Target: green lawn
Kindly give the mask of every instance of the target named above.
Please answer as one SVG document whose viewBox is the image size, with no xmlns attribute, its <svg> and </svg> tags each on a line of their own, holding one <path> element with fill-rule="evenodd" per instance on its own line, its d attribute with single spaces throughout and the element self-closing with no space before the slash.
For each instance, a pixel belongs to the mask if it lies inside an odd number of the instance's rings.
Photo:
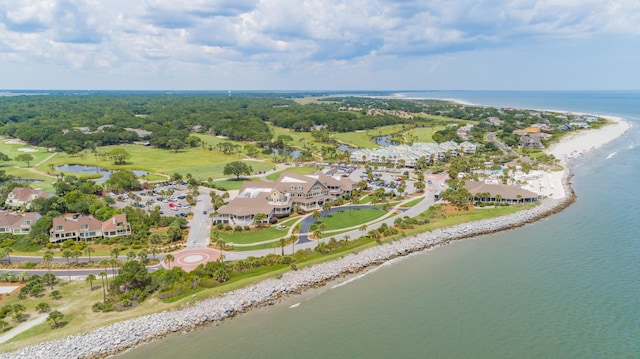
<svg viewBox="0 0 640 359">
<path fill-rule="evenodd" d="M 50 165 L 74 164 L 95 165 L 114 170 L 120 169 L 143 170 L 155 173 L 161 173 L 170 175 L 176 172 L 185 175 L 189 173 L 196 179 L 218 178 L 227 177 L 223 173 L 226 163 L 243 159 L 243 156 L 237 154 L 231 155 L 225 155 L 216 150 L 209 151 L 200 147 L 181 150 L 177 152 L 156 148 L 151 146 L 129 145 L 117 146 L 124 148 L 131 156 L 125 165 L 115 165 L 110 162 L 104 162 L 95 154 L 85 151 L 76 156 L 70 156 L 64 153 L 60 153 L 37 168 L 45 173 L 51 170 Z M 255 172 L 271 170 L 275 166 L 267 161 L 250 161 L 245 161 Z M 104 153 L 109 152 L 114 146 L 99 147 L 98 151 Z"/>
<path fill-rule="evenodd" d="M 405 204 L 404 203 L 404 207 L 412 207 L 421 202 L 424 198 L 422 197 L 418 198 L 417 198 Z"/>
<path fill-rule="evenodd" d="M 363 131 L 344 133 L 337 133 L 332 136 L 339 141 L 353 146 L 359 148 L 375 148 L 379 147 L 376 143 L 371 140 L 372 137 L 382 136 L 391 134 L 398 131 L 403 127 L 400 125 L 392 125 L 388 126 L 383 126 L 376 129 Z"/>
<path fill-rule="evenodd" d="M 288 228 L 282 229 L 277 229 L 274 225 L 264 229 L 252 231 L 230 232 L 218 232 L 218 236 L 224 241 L 228 243 L 231 242 L 241 244 L 249 244 L 264 241 L 281 237 L 286 236 L 288 232 L 287 231 Z M 212 236 L 215 229 L 215 227 L 212 231 Z"/>
<path fill-rule="evenodd" d="M 285 172 L 290 172 L 304 175 L 311 174 L 315 173 L 318 169 L 317 167 L 307 166 L 297 166 L 295 167 L 290 167 L 282 171 L 275 172 L 271 174 L 269 174 L 266 178 L 271 181 L 275 181 Z"/>
<path fill-rule="evenodd" d="M 357 226 L 367 222 L 372 221 L 386 214 L 387 212 L 381 209 L 346 209 L 340 212 L 335 212 L 318 220 L 317 223 L 324 223 L 326 226 L 326 230 L 333 230 Z"/>
<path fill-rule="evenodd" d="M 258 178 L 240 178 L 240 180 L 230 180 L 214 181 L 210 183 L 214 184 L 218 189 L 229 190 L 238 190 L 242 188 L 244 182 L 264 182 Z"/>
<path fill-rule="evenodd" d="M 442 130 L 446 128 L 446 126 L 437 126 L 435 127 L 421 127 L 415 128 L 409 131 L 403 136 L 405 141 L 420 142 L 434 142 L 432 137 L 435 132 Z"/>
</svg>

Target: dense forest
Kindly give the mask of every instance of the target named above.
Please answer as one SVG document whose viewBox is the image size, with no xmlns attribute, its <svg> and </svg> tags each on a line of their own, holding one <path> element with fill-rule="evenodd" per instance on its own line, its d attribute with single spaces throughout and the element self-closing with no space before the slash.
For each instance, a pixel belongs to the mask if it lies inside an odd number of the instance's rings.
<svg viewBox="0 0 640 359">
<path fill-rule="evenodd" d="M 48 147 L 71 153 L 99 146 L 146 141 L 159 148 L 175 149 L 197 145 L 189 135 L 193 132 L 206 132 L 244 141 L 271 142 L 273 136 L 267 123 L 299 131 L 307 131 L 320 128 L 336 132 L 345 132 L 407 122 L 394 115 L 374 116 L 352 111 L 339 111 L 340 103 L 326 102 L 306 105 L 302 105 L 285 95 L 278 96 L 249 94 L 229 96 L 220 94 L 99 93 L 81 95 L 58 94 L 8 97 L 0 97 L 0 106 L 3 110 L 0 114 L 0 134 L 21 139 L 32 145 Z"/>
</svg>

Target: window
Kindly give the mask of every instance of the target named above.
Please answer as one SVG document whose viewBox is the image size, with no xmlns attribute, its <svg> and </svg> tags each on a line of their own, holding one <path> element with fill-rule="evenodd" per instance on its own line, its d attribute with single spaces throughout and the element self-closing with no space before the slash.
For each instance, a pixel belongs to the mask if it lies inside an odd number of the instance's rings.
<svg viewBox="0 0 640 359">
<path fill-rule="evenodd" d="M 80 227 L 81 230 L 87 230 L 88 228 L 88 224 L 82 224 Z"/>
<path fill-rule="evenodd" d="M 56 231 L 61 231 L 63 230 L 63 226 L 62 225 L 58 225 L 57 227 L 56 225 Z"/>
</svg>

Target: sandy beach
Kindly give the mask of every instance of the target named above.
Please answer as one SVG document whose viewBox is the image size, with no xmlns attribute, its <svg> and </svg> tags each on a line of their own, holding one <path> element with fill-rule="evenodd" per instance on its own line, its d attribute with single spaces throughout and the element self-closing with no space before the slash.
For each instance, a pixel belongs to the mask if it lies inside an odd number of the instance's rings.
<svg viewBox="0 0 640 359">
<path fill-rule="evenodd" d="M 556 143 L 545 150 L 546 153 L 554 155 L 560 162 L 564 169 L 560 171 L 549 172 L 541 179 L 541 183 L 546 191 L 545 195 L 557 199 L 564 198 L 566 195 L 562 180 L 566 173 L 569 163 L 573 160 L 602 147 L 612 141 L 622 136 L 631 127 L 630 123 L 618 117 L 606 116 L 600 116 L 614 123 L 595 129 L 590 129 L 580 130 L 571 134 L 560 142 Z"/>
</svg>

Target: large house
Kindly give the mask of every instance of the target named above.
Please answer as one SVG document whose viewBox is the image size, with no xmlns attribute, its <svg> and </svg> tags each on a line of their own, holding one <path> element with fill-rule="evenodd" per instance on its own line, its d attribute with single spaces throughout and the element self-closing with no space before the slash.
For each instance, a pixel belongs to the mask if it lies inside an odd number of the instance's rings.
<svg viewBox="0 0 640 359">
<path fill-rule="evenodd" d="M 20 207 L 24 205 L 28 209 L 32 201 L 36 199 L 41 197 L 46 198 L 52 195 L 52 193 L 40 190 L 35 190 L 30 188 L 22 187 L 16 187 L 9 193 L 5 202 L 6 206 L 16 207 Z"/>
<path fill-rule="evenodd" d="M 97 238 L 110 238 L 127 235 L 131 234 L 131 226 L 127 221 L 126 214 L 118 214 L 104 222 L 99 221 L 90 215 L 84 215 L 74 214 L 54 218 L 52 227 L 50 231 L 50 242 L 54 242 L 65 241 L 69 239 L 76 240 L 87 240 Z"/>
<path fill-rule="evenodd" d="M 33 224 L 41 217 L 39 213 L 33 212 L 29 212 L 21 215 L 5 212 L 0 212 L 0 234 L 4 233 L 8 233 L 18 235 L 24 235 L 29 233 Z"/>
<path fill-rule="evenodd" d="M 265 214 L 264 221 L 268 221 L 273 217 L 284 217 L 296 210 L 308 211 L 318 209 L 326 202 L 331 202 L 351 192 L 356 183 L 344 177 L 334 178 L 319 171 L 312 175 L 303 175 L 292 173 L 285 173 L 275 182 L 245 182 L 237 197 L 227 204 L 219 208 L 214 219 L 214 223 L 226 223 L 232 225 L 248 225 L 254 223 L 255 214 Z"/>
<path fill-rule="evenodd" d="M 539 195 L 533 192 L 507 185 L 487 183 L 483 181 L 465 181 L 465 187 L 472 195 L 475 202 L 479 202 L 488 203 L 492 202 L 505 203 L 526 203 L 535 202 L 539 199 Z"/>
</svg>

